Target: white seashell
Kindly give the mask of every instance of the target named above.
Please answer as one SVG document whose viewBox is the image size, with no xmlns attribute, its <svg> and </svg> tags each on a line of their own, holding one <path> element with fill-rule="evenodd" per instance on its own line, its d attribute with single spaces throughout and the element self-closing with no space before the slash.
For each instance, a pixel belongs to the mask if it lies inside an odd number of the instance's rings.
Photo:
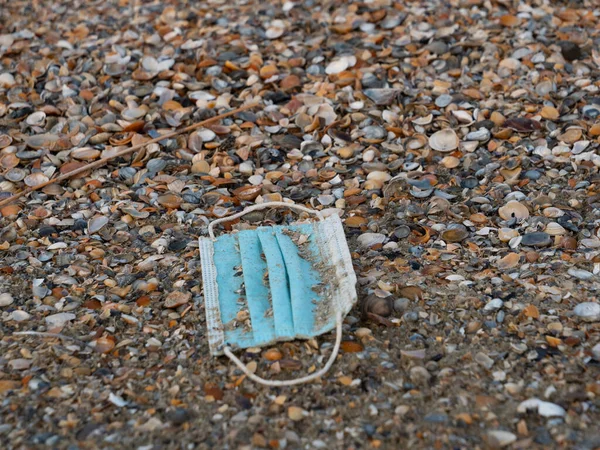
<svg viewBox="0 0 600 450">
<path fill-rule="evenodd" d="M 505 206 L 499 208 L 498 212 L 501 218 L 505 220 L 509 220 L 513 218 L 517 218 L 519 220 L 523 220 L 529 218 L 529 211 L 526 206 L 518 202 L 513 200 L 508 202 Z"/>
<path fill-rule="evenodd" d="M 432 149 L 441 152 L 450 152 L 454 150 L 458 147 L 459 143 L 459 139 L 455 132 L 451 128 L 447 128 L 439 131 L 433 134 L 429 139 L 429 144 Z"/>
<path fill-rule="evenodd" d="M 563 216 L 565 214 L 564 211 L 558 208 L 554 207 L 548 207 L 543 210 L 543 213 L 545 217 L 556 218 Z"/>
<path fill-rule="evenodd" d="M 346 59 L 342 58 L 331 62 L 327 67 L 325 71 L 328 75 L 334 74 L 338 74 L 346 70 L 349 66 L 348 62 Z"/>
<path fill-rule="evenodd" d="M 549 222 L 544 230 L 547 234 L 552 235 L 562 235 L 566 234 L 566 229 L 559 224 L 555 222 Z"/>
<path fill-rule="evenodd" d="M 431 114 L 428 115 L 423 117 L 419 117 L 412 120 L 412 124 L 413 123 L 417 125 L 426 125 L 431 123 L 432 121 L 433 115 Z"/>
<path fill-rule="evenodd" d="M 461 123 L 469 124 L 473 122 L 474 121 L 472 116 L 468 111 L 462 110 L 453 110 L 452 112 L 453 116 L 457 118 Z"/>
<path fill-rule="evenodd" d="M 33 126 L 41 126 L 45 123 L 46 115 L 43 111 L 36 111 L 28 116 L 26 120 L 26 123 Z"/>
</svg>

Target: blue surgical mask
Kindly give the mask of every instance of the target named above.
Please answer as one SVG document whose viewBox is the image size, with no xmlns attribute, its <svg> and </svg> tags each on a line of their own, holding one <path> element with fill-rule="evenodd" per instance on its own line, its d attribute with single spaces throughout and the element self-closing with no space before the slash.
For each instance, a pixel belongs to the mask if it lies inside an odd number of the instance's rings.
<svg viewBox="0 0 600 450">
<path fill-rule="evenodd" d="M 231 350 L 271 345 L 276 342 L 311 338 L 334 329 L 355 303 L 357 298 L 355 288 L 356 279 L 340 219 L 336 214 L 318 221 L 281 226 L 262 227 L 209 238 L 199 238 L 209 343 L 212 355 L 231 354 Z M 268 203 L 251 207 L 242 213 L 213 222 L 209 229 L 210 235 L 216 223 L 238 217 L 252 210 L 274 206 L 282 206 L 315 213 L 307 208 L 285 203 Z"/>
</svg>

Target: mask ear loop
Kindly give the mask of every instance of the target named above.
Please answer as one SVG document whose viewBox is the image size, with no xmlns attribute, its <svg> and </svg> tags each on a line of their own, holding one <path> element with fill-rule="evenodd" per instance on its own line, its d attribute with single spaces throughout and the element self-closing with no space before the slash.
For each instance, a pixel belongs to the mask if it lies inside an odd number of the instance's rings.
<svg viewBox="0 0 600 450">
<path fill-rule="evenodd" d="M 247 377 L 253 381 L 266 386 L 275 387 L 283 387 L 306 383 L 323 376 L 330 370 L 338 354 L 341 343 L 342 333 L 342 324 L 343 320 L 340 311 L 336 315 L 336 341 L 331 355 L 325 365 L 319 371 L 304 377 L 288 380 L 268 380 L 258 376 L 253 373 L 234 355 L 229 347 L 224 347 L 224 353 Z"/>
<path fill-rule="evenodd" d="M 338 354 L 341 343 L 342 333 L 342 324 L 343 320 L 340 310 L 336 315 L 336 339 L 332 353 L 325 365 L 318 371 L 305 377 L 288 380 L 267 380 L 256 375 L 248 370 L 248 368 L 233 353 L 229 347 L 225 346 L 223 350 L 224 354 L 250 379 L 260 384 L 273 387 L 283 387 L 306 383 L 323 376 L 330 370 Z M 323 215 L 320 211 L 307 208 L 303 206 L 284 202 L 267 202 L 269 203 L 251 205 L 239 213 L 212 221 L 208 227 L 208 233 L 211 239 L 215 239 L 214 230 L 214 226 L 221 223 L 237 219 L 250 212 L 273 207 L 281 207 L 293 209 L 315 215 L 321 220 L 325 219 Z"/>
<path fill-rule="evenodd" d="M 326 219 L 321 212 L 317 210 L 313 210 L 300 205 L 292 204 L 284 202 L 268 202 L 266 203 L 252 205 L 246 208 L 241 212 L 212 221 L 208 226 L 208 233 L 211 239 L 215 239 L 214 230 L 213 231 L 214 226 L 220 223 L 231 221 L 243 216 L 244 215 L 253 211 L 275 207 L 283 207 L 300 211 L 315 215 L 321 220 Z"/>
</svg>

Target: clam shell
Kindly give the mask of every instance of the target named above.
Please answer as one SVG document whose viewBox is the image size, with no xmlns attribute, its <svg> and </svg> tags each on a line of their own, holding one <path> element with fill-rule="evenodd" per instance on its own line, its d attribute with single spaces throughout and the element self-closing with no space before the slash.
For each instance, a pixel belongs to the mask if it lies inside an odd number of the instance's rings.
<svg viewBox="0 0 600 450">
<path fill-rule="evenodd" d="M 49 179 L 47 176 L 40 172 L 36 172 L 29 175 L 25 177 L 24 182 L 27 186 L 32 187 L 37 186 L 44 183 L 48 181 Z"/>
<path fill-rule="evenodd" d="M 442 232 L 440 236 L 444 241 L 453 243 L 462 241 L 468 237 L 469 233 L 467 229 L 464 225 L 460 224 L 450 224 L 447 229 Z"/>
<path fill-rule="evenodd" d="M 549 223 L 548 223 L 544 231 L 548 234 L 554 236 L 559 235 L 563 235 L 567 233 L 566 229 L 559 224 L 555 222 L 551 222 Z"/>
<path fill-rule="evenodd" d="M 422 148 L 426 145 L 428 141 L 426 136 L 421 134 L 417 134 L 408 138 L 405 143 L 405 147 L 409 150 L 416 150 Z"/>
<path fill-rule="evenodd" d="M 83 147 L 75 149 L 71 152 L 71 156 L 75 159 L 89 161 L 97 159 L 100 156 L 101 152 L 100 150 L 97 150 L 90 147 Z"/>
<path fill-rule="evenodd" d="M 499 208 L 498 212 L 501 218 L 505 220 L 509 220 L 513 218 L 517 218 L 519 220 L 523 220 L 529 218 L 529 212 L 528 208 L 524 205 L 518 202 L 513 200 L 508 202 L 505 206 Z"/>
<path fill-rule="evenodd" d="M 0 149 L 4 148 L 8 146 L 12 143 L 12 139 L 13 140 L 11 136 L 5 134 L 1 134 L 3 135 L 0 135 Z"/>
<path fill-rule="evenodd" d="M 27 175 L 28 173 L 25 169 L 15 167 L 6 172 L 7 173 L 3 176 L 8 180 L 14 182 L 22 181 Z"/>
<path fill-rule="evenodd" d="M 28 116 L 26 120 L 27 125 L 37 126 L 41 126 L 45 123 L 46 115 L 47 114 L 42 111 L 36 111 Z"/>
<path fill-rule="evenodd" d="M 459 143 L 459 139 L 455 132 L 451 128 L 447 128 L 439 131 L 430 136 L 429 140 L 429 144 L 432 149 L 436 151 L 443 152 L 450 152 L 458 148 Z"/>
<path fill-rule="evenodd" d="M 565 214 L 564 211 L 558 208 L 554 207 L 548 207 L 543 210 L 544 217 L 555 218 L 557 218 L 562 216 Z"/>
<path fill-rule="evenodd" d="M 421 117 L 416 118 L 412 120 L 412 124 L 413 123 L 417 125 L 426 125 L 431 123 L 434 115 L 430 114 L 429 115 Z"/>
</svg>

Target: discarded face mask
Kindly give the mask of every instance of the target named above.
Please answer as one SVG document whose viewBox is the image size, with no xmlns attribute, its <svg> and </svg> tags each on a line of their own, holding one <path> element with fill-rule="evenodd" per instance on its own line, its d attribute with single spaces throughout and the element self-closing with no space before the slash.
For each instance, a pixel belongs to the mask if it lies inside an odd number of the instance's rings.
<svg viewBox="0 0 600 450">
<path fill-rule="evenodd" d="M 322 376 L 333 364 L 340 346 L 343 318 L 357 301 L 356 278 L 340 218 L 336 214 L 326 218 L 319 212 L 297 205 L 279 202 L 249 206 L 240 213 L 213 221 L 208 228 L 209 237 L 199 239 L 209 345 L 212 355 L 226 355 L 253 381 L 272 386 L 285 386 L 306 382 Z M 332 355 L 321 370 L 303 378 L 283 381 L 269 381 L 253 375 L 231 350 L 270 345 L 276 342 L 312 338 L 336 328 L 337 335 Z M 215 238 L 213 229 L 216 224 L 236 219 L 252 211 L 272 207 L 285 207 L 316 215 L 321 220 L 282 226 L 268 226 L 240 231 Z"/>
</svg>

